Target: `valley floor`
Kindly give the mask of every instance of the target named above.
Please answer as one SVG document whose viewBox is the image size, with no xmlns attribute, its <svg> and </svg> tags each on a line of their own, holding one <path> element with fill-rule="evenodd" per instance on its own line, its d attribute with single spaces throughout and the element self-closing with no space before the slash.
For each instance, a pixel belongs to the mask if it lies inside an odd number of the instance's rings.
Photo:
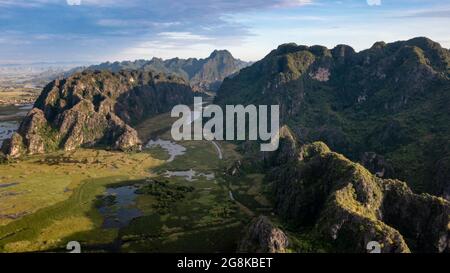
<svg viewBox="0 0 450 273">
<path fill-rule="evenodd" d="M 255 213 L 270 211 L 270 203 L 264 196 L 263 176 L 256 173 L 237 178 L 224 175 L 226 168 L 240 158 L 233 144 L 224 142 L 216 143 L 205 141 L 182 141 L 174 144 L 185 148 L 184 154 L 178 154 L 169 162 L 168 150 L 156 145 L 137 153 L 124 153 L 94 149 L 80 149 L 74 152 L 59 152 L 51 154 L 27 157 L 17 162 L 0 165 L 0 252 L 57 251 L 64 251 L 68 241 L 79 241 L 83 251 L 146 252 L 234 252 L 244 227 Z M 136 126 L 142 140 L 158 139 L 171 140 L 167 124 L 171 124 L 169 115 L 165 114 L 147 120 Z"/>
</svg>

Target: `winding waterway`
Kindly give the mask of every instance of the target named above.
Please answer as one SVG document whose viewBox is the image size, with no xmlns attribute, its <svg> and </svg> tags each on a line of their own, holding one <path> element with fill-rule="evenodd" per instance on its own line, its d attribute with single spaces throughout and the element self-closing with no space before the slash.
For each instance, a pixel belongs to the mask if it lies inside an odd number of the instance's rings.
<svg viewBox="0 0 450 273">
<path fill-rule="evenodd" d="M 32 105 L 0 105 L 0 147 L 5 140 L 11 137 L 14 132 L 18 129 L 20 122 L 32 107 Z"/>
<path fill-rule="evenodd" d="M 128 185 L 130 186 L 114 187 L 108 188 L 105 193 L 103 197 L 104 201 L 102 205 L 98 208 L 99 212 L 103 215 L 104 219 L 102 226 L 102 228 L 121 228 L 127 226 L 131 220 L 138 217 L 143 215 L 141 211 L 135 205 L 136 194 L 137 186 L 133 185 Z"/>
<path fill-rule="evenodd" d="M 154 147 L 159 146 L 163 149 L 169 154 L 169 158 L 166 162 L 172 162 L 177 156 L 184 155 L 186 152 L 186 148 L 183 146 L 171 141 L 159 139 L 155 140 L 150 140 L 144 147 L 149 149 Z"/>
</svg>

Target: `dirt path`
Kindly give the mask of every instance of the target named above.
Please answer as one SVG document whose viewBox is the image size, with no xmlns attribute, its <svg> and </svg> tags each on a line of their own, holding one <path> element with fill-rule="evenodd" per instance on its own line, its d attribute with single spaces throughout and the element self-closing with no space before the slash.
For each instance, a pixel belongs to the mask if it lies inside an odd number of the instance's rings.
<svg viewBox="0 0 450 273">
<path fill-rule="evenodd" d="M 239 207 L 243 212 L 251 217 L 254 217 L 255 215 L 255 213 L 247 207 L 234 198 L 234 196 L 231 190 L 229 192 L 230 199 L 234 201 Z"/>
<path fill-rule="evenodd" d="M 222 161 L 223 157 L 222 151 L 220 147 L 215 141 L 211 141 L 216 148 L 218 153 L 219 159 L 221 159 Z"/>
<path fill-rule="evenodd" d="M 235 198 L 233 193 L 231 189 L 231 185 L 230 184 L 228 188 L 229 190 L 229 196 L 231 200 L 237 204 L 242 211 L 251 217 L 255 217 L 255 213 L 250 209 L 240 202 Z M 215 141 L 211 141 L 216 148 L 218 153 L 219 159 L 223 160 L 223 156 L 222 151 L 220 147 Z"/>
</svg>

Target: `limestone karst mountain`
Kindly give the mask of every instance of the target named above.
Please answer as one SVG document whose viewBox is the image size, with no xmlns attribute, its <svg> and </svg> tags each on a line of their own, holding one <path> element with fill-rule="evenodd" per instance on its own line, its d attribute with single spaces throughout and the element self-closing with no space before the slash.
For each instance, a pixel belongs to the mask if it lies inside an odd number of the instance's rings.
<svg viewBox="0 0 450 273">
<path fill-rule="evenodd" d="M 330 49 L 320 46 L 301 46 L 294 44 L 285 44 L 278 47 L 260 61 L 242 70 L 234 77 L 226 79 L 219 90 L 216 100 L 218 104 L 280 104 L 282 122 L 289 125 L 301 142 L 323 141 L 333 150 L 342 154 L 354 161 L 364 163 L 370 171 L 384 178 L 398 178 L 407 182 L 415 190 L 450 198 L 450 106 L 450 51 L 429 39 L 420 37 L 409 40 L 386 44 L 382 42 L 375 43 L 371 48 L 357 53 L 350 46 L 340 45 Z"/>
<path fill-rule="evenodd" d="M 263 216 L 259 216 L 252 221 L 248 228 L 246 233 L 239 244 L 238 249 L 239 252 L 259 253 L 284 253 L 289 246 L 289 242 L 288 238 L 281 229 L 277 228 L 267 217 Z"/>
<path fill-rule="evenodd" d="M 132 125 L 150 116 L 169 111 L 176 104 L 191 104 L 193 100 L 193 93 L 188 83 L 180 78 L 159 73 L 139 71 L 123 71 L 116 73 L 105 71 L 86 71 L 72 75 L 66 79 L 53 81 L 46 86 L 35 103 L 33 108 L 23 120 L 18 131 L 14 134 L 10 140 L 4 142 L 2 151 L 13 158 L 26 154 L 39 154 L 59 149 L 70 150 L 83 146 L 101 145 L 121 150 L 139 149 L 141 142 L 135 130 Z"/>
<path fill-rule="evenodd" d="M 426 194 L 419 195 L 412 192 L 406 183 L 396 180 L 379 178 L 359 164 L 352 162 L 340 154 L 333 152 L 323 143 L 319 142 L 303 145 L 298 143 L 287 128 L 283 128 L 282 133 L 280 150 L 271 155 L 270 167 L 268 181 L 272 186 L 274 196 L 275 210 L 282 220 L 295 230 L 312 230 L 315 234 L 319 234 L 318 239 L 328 243 L 332 247 L 327 251 L 338 252 L 366 252 L 367 244 L 372 241 L 379 242 L 383 253 L 414 252 L 448 252 L 450 248 L 450 203 L 444 199 Z"/>
<path fill-rule="evenodd" d="M 448 201 L 450 160 L 449 135 L 449 51 L 424 37 L 390 44 L 377 43 L 370 49 L 358 53 L 344 44 L 331 50 L 320 46 L 282 45 L 262 60 L 225 79 L 215 101 L 220 104 L 280 104 L 282 116 L 281 140 L 279 149 L 272 153 L 260 153 L 248 142 L 242 143 L 237 150 L 240 154 L 234 164 L 226 158 L 235 148 L 224 149 L 225 159 L 212 167 L 211 172 L 225 182 L 221 199 L 215 199 L 212 204 L 228 202 L 230 208 L 244 207 L 249 217 L 240 219 L 238 224 L 247 223 L 248 228 L 226 242 L 242 252 L 366 252 L 368 241 L 380 242 L 381 252 L 450 252 L 450 205 Z M 84 70 L 48 84 L 12 138 L 4 143 L 2 149 L 10 158 L 50 152 L 60 149 L 69 151 L 82 147 L 99 147 L 127 151 L 140 150 L 141 142 L 134 127 L 149 117 L 168 111 L 176 104 L 193 104 L 193 90 L 212 90 L 216 79 L 220 82 L 234 71 L 233 66 L 221 67 L 230 60 L 226 53 L 217 51 L 204 64 L 194 59 L 185 60 L 175 59 L 106 64 Z M 228 207 L 205 210 L 207 217 L 214 213 L 220 222 L 230 216 Z M 19 160 L 5 160 L 5 167 L 22 166 L 20 161 L 39 157 L 24 157 Z M 177 163 L 177 169 L 197 163 L 198 158 Z M 169 187 L 164 206 L 178 201 L 169 197 L 173 194 Z M 121 156 L 146 156 L 147 151 L 141 153 L 115 153 Z M 240 188 L 240 183 L 256 180 L 253 186 Z M 200 149 L 196 152 L 209 160 L 210 154 Z M 145 231 L 154 224 L 153 218 L 145 225 Z M 202 185 L 200 191 L 210 196 L 213 192 L 205 191 Z M 244 238 L 237 243 L 239 234 Z M 188 198 L 198 198 L 194 193 Z"/>
<path fill-rule="evenodd" d="M 216 91 L 225 78 L 236 73 L 241 69 L 251 64 L 234 58 L 230 52 L 226 50 L 216 50 L 211 53 L 209 57 L 202 59 L 193 58 L 185 59 L 175 58 L 164 60 L 160 58 L 154 58 L 150 60 L 143 60 L 116 62 L 108 62 L 97 65 L 93 65 L 86 68 L 77 68 L 72 71 L 79 71 L 84 69 L 89 70 L 108 70 L 113 72 L 117 72 L 121 70 L 133 70 L 156 71 L 168 74 L 173 74 L 183 78 L 190 83 L 194 91 Z M 70 71 L 65 74 L 70 74 Z"/>
</svg>

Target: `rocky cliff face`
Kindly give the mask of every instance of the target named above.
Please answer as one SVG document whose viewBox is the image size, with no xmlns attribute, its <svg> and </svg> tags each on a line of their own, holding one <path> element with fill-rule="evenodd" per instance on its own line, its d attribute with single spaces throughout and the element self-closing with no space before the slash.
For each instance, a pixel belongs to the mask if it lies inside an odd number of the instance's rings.
<svg viewBox="0 0 450 273">
<path fill-rule="evenodd" d="M 282 122 L 289 124 L 296 137 L 304 143 L 319 141 L 325 142 L 333 150 L 343 154 L 352 160 L 364 163 L 371 171 L 384 178 L 395 178 L 407 181 L 414 190 L 449 197 L 450 179 L 449 166 L 450 145 L 450 51 L 426 38 L 416 38 L 410 40 L 387 44 L 379 42 L 369 49 L 356 53 L 350 46 L 340 45 L 331 50 L 321 46 L 301 46 L 294 44 L 281 45 L 260 61 L 242 70 L 234 77 L 225 80 L 217 94 L 216 103 L 223 105 L 248 104 L 280 104 Z"/>
<path fill-rule="evenodd" d="M 289 242 L 287 237 L 282 230 L 274 226 L 268 218 L 264 216 L 259 217 L 254 219 L 249 226 L 247 231 L 244 237 L 241 241 L 238 247 L 238 252 L 253 253 L 284 253 L 289 245 Z"/>
<path fill-rule="evenodd" d="M 250 64 L 234 58 L 231 53 L 226 50 L 216 50 L 207 58 L 199 61 L 201 64 L 199 70 L 194 72 L 190 77 L 191 84 L 195 90 L 199 91 L 206 90 L 217 91 L 224 79 L 238 72 L 243 68 Z"/>
<path fill-rule="evenodd" d="M 192 90 L 186 82 L 179 78 L 151 72 L 123 71 L 118 73 L 93 71 L 74 74 L 65 80 L 55 80 L 46 86 L 32 109 L 22 122 L 19 129 L 9 141 L 5 141 L 2 149 L 5 154 L 15 157 L 25 154 L 38 154 L 59 149 L 72 150 L 80 146 L 102 145 L 121 150 L 139 149 L 141 142 L 136 132 L 131 126 L 144 118 L 160 113 L 168 111 L 176 104 L 191 104 L 193 100 Z"/>
<path fill-rule="evenodd" d="M 323 143 L 319 142 L 301 146 L 291 138 L 282 138 L 280 151 L 273 153 L 272 169 L 269 173 L 268 180 L 272 183 L 275 199 L 275 209 L 284 222 L 300 229 L 311 228 L 317 231 L 326 242 L 331 242 L 335 252 L 366 252 L 366 246 L 371 240 L 380 243 L 382 252 L 388 253 L 409 252 L 450 252 L 450 203 L 444 199 L 426 194 L 414 194 L 405 183 L 398 180 L 383 179 L 373 175 L 361 165 L 352 162 L 343 156 L 332 151 Z M 282 156 L 286 151 L 297 154 L 289 160 Z"/>
<path fill-rule="evenodd" d="M 109 62 L 91 66 L 83 69 L 94 71 L 97 70 L 106 70 L 116 72 L 123 70 L 134 70 L 157 71 L 162 73 L 171 74 L 181 77 L 189 82 L 194 91 L 202 92 L 205 91 L 217 91 L 220 85 L 225 78 L 236 73 L 241 69 L 249 65 L 249 63 L 234 58 L 228 50 L 215 50 L 210 56 L 204 59 L 188 58 L 190 59 L 182 59 L 176 58 L 164 60 L 159 58 L 154 58 L 151 60 L 142 60 L 118 62 L 111 63 Z M 73 70 L 79 72 L 80 67 Z"/>
</svg>

